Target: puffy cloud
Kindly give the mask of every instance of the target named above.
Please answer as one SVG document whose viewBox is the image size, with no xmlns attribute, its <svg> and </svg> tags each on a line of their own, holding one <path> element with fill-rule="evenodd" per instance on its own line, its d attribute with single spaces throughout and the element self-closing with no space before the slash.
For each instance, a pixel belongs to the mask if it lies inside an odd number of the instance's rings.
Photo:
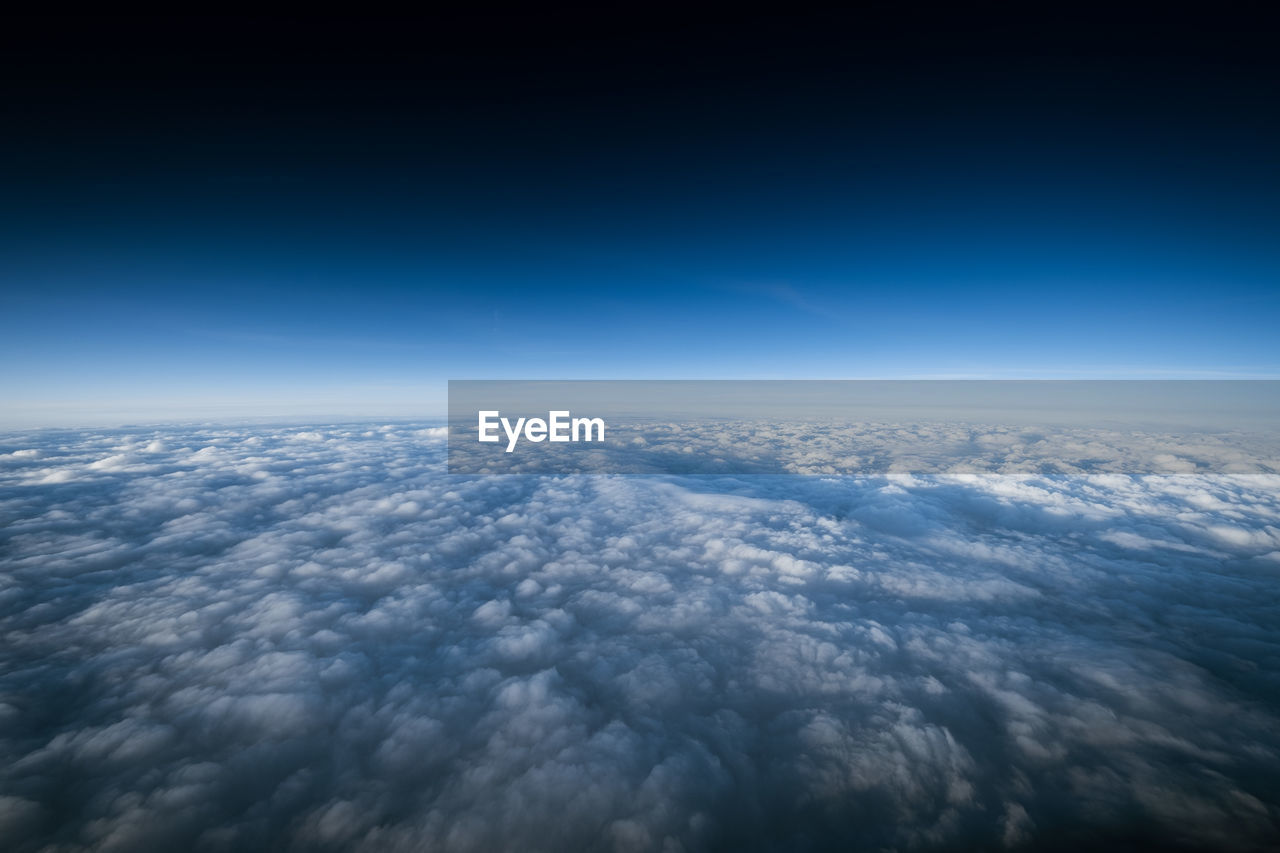
<svg viewBox="0 0 1280 853">
<path fill-rule="evenodd" d="M 446 475 L 441 427 L 204 428 L 15 434 L 0 441 L 0 834 L 15 851 L 174 849 L 445 850 L 967 849 L 1164 846 L 1248 850 L 1274 846 L 1280 814 L 1280 644 L 1274 588 L 1280 565 L 1280 477 L 1265 475 L 892 475 L 876 477 L 463 477 Z"/>
<path fill-rule="evenodd" d="M 1148 428 L 1084 426 L 1078 423 L 1019 425 L 961 418 L 884 421 L 729 418 L 689 419 L 667 422 L 622 415 L 610 418 L 608 443 L 516 444 L 478 442 L 475 422 L 461 416 L 453 422 L 453 439 L 449 448 L 449 470 L 454 473 L 477 474 L 516 473 L 549 475 L 575 473 L 696 474 L 798 474 L 816 476 L 867 476 L 889 474 L 1176 474 L 1181 473 L 1280 474 L 1280 442 L 1274 430 L 1215 427 Z"/>
</svg>

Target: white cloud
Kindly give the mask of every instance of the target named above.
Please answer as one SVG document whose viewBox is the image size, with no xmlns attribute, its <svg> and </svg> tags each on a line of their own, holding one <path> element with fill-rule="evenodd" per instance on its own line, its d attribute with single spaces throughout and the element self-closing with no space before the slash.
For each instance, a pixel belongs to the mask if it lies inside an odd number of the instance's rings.
<svg viewBox="0 0 1280 853">
<path fill-rule="evenodd" d="M 448 477 L 440 427 L 201 428 L 10 435 L 0 462 L 0 829 L 14 850 L 258 849 L 451 850 L 941 849 L 1072 844 L 1121 848 L 1131 836 L 1217 849 L 1261 849 L 1276 841 L 1279 719 L 1274 555 L 1280 547 L 1280 477 L 1186 475 L 785 477 Z"/>
</svg>

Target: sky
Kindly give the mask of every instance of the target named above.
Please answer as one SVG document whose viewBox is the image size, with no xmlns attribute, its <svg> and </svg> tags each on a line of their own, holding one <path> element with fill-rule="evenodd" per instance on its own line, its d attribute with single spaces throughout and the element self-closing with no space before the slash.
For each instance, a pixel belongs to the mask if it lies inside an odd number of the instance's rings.
<svg viewBox="0 0 1280 853">
<path fill-rule="evenodd" d="M 1280 60 L 1270 22 L 1232 8 L 1148 11 L 1106 7 L 868 5 L 868 10 L 763 15 L 613 4 L 425 12 L 417 17 L 7 16 L 0 37 L 0 838 L 17 853 L 189 850 L 443 851 L 1274 850 L 1280 848 L 1279 486 L 1273 385 L 1103 383 L 1092 409 L 1064 383 L 892 383 L 878 400 L 891 419 L 796 418 L 814 383 L 734 383 L 719 401 L 692 382 L 660 397 L 672 416 L 638 421 L 621 458 L 693 459 L 646 475 L 484 476 L 449 472 L 447 379 L 1279 378 Z M 774 410 L 698 433 L 679 418 L 745 402 Z M 587 383 L 562 383 L 625 410 L 640 396 Z M 1067 409 L 1068 425 L 1048 430 L 1031 418 Z"/>
<path fill-rule="evenodd" d="M 1230 12 L 1207 21 L 1166 11 L 1159 22 L 1122 12 L 859 13 L 759 18 L 575 9 L 378 21 L 259 19 L 21 19 L 5 36 L 0 160 L 0 392 L 7 422 L 20 425 L 217 416 L 441 413 L 448 378 L 1219 378 L 1280 376 L 1277 212 L 1280 69 L 1260 23 Z"/>
</svg>

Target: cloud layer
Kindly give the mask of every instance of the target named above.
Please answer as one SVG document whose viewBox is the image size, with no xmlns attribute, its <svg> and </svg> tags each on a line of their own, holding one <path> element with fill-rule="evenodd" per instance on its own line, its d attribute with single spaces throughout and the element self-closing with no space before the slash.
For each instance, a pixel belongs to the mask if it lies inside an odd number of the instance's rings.
<svg viewBox="0 0 1280 853">
<path fill-rule="evenodd" d="M 1280 439 L 1274 431 L 1200 430 L 1171 431 L 1070 426 L 1022 426 L 956 421 L 854 422 L 729 419 L 660 422 L 611 419 L 607 443 L 535 444 L 525 441 L 512 446 L 505 433 L 498 443 L 480 443 L 474 422 L 456 421 L 448 452 L 448 471 L 457 474 L 680 474 L 684 475 L 797 474 L 808 476 L 854 476 L 956 474 L 962 473 L 1070 475 L 1115 474 L 1280 474 Z"/>
<path fill-rule="evenodd" d="M 1280 476 L 1207 476 L 557 477 L 458 477 L 445 474 L 443 428 L 398 426 L 204 428 L 19 434 L 0 438 L 0 837 L 15 850 L 521 850 L 898 849 L 1131 847 L 1136 841 L 1197 849 L 1264 849 L 1277 843 L 1280 814 Z"/>
</svg>

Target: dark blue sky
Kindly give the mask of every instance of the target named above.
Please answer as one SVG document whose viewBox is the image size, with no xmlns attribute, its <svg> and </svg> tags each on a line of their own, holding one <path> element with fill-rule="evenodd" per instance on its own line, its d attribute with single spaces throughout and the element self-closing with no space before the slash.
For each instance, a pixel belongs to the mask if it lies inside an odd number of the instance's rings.
<svg viewBox="0 0 1280 853">
<path fill-rule="evenodd" d="M 352 23 L 339 20 L 103 19 L 25 21 L 6 36 L 0 327 L 0 393 L 20 420 L 56 422 L 103 412 L 179 416 L 205 406 L 227 413 L 405 413 L 435 406 L 449 377 L 553 377 L 1280 376 L 1280 294 L 1279 70 L 1261 23 L 1230 12 L 1205 18 L 983 14 L 818 16 L 747 19 L 569 11 Z"/>
</svg>

